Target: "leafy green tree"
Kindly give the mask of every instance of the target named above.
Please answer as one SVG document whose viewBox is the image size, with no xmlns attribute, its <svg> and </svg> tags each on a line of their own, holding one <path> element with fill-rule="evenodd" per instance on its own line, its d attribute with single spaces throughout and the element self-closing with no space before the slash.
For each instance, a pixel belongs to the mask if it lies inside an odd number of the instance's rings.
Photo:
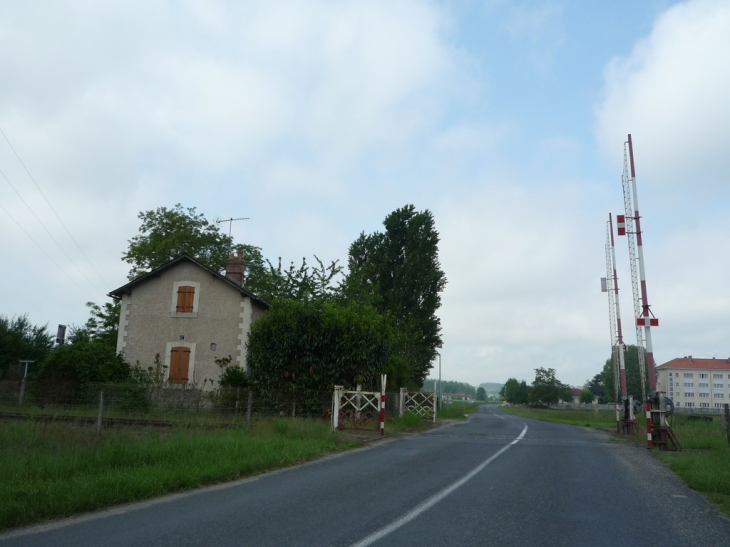
<svg viewBox="0 0 730 547">
<path fill-rule="evenodd" d="M 598 398 L 599 403 L 604 403 L 606 395 L 606 388 L 603 382 L 602 374 L 597 374 L 587 383 L 586 388 L 590 390 L 594 396 L 594 398 Z"/>
<path fill-rule="evenodd" d="M 641 389 L 641 377 L 639 367 L 639 359 L 636 345 L 629 345 L 625 347 L 624 357 L 627 381 L 627 388 L 628 394 L 633 396 L 635 400 L 643 400 Z M 609 358 L 605 363 L 601 374 L 601 378 L 605 389 L 605 398 L 606 402 L 615 402 L 614 393 L 614 377 L 612 365 L 612 360 Z M 648 369 L 645 375 L 645 383 L 648 387 Z M 619 398 L 620 396 L 620 387 L 619 389 Z M 643 350 L 646 357 L 646 352 Z"/>
<path fill-rule="evenodd" d="M 478 387 L 476 393 L 476 400 L 479 401 L 486 401 L 487 397 L 486 394 L 486 390 L 482 387 Z"/>
<path fill-rule="evenodd" d="M 283 269 L 280 256 L 276 266 L 266 259 L 266 265 L 260 273 L 256 273 L 253 280 L 246 283 L 247 287 L 263 298 L 271 301 L 279 298 L 306 301 L 319 300 L 324 301 L 331 300 L 339 296 L 338 288 L 334 285 L 334 281 L 341 273 L 343 269 L 336 260 L 327 266 L 315 255 L 318 266 L 313 268 L 307 265 L 306 258 L 302 258 L 302 263 L 298 268 L 291 262 L 288 269 Z"/>
<path fill-rule="evenodd" d="M 586 404 L 590 404 L 592 403 L 594 399 L 594 395 L 592 391 L 586 388 L 583 388 L 579 396 L 579 399 L 580 403 Z"/>
<path fill-rule="evenodd" d="M 536 374 L 530 390 L 530 402 L 545 404 L 549 406 L 552 404 L 557 404 L 561 399 L 565 401 L 572 401 L 572 392 L 571 388 L 557 379 L 555 369 L 541 367 L 534 370 Z"/>
<path fill-rule="evenodd" d="M 229 252 L 230 244 L 229 238 L 221 233 L 217 225 L 208 221 L 203 214 L 196 214 L 196 207 L 185 209 L 179 203 L 173 208 L 160 207 L 154 210 L 140 212 L 138 217 L 143 221 L 139 229 L 140 234 L 130 239 L 128 251 L 121 258 L 132 266 L 128 278 L 133 279 L 185 253 L 189 254 L 208 266 L 217 270 L 223 269 Z"/>
<path fill-rule="evenodd" d="M 108 302 L 101 306 L 92 302 L 87 302 L 86 306 L 90 308 L 91 317 L 87 321 L 84 327 L 88 332 L 91 340 L 101 342 L 115 349 L 116 349 L 118 334 L 118 328 L 120 316 L 121 302 L 115 301 L 110 303 Z"/>
<path fill-rule="evenodd" d="M 529 387 L 524 379 L 519 384 L 517 388 L 516 397 L 516 402 L 519 404 L 526 404 L 529 402 L 530 394 L 530 385 Z"/>
<path fill-rule="evenodd" d="M 478 390 L 473 386 L 467 383 L 455 381 L 442 381 L 441 389 L 442 393 L 455 394 L 464 394 L 473 398 L 475 398 Z M 435 379 L 428 378 L 423 382 L 422 390 L 429 392 L 433 391 L 438 381 Z"/>
<path fill-rule="evenodd" d="M 247 363 L 253 384 L 265 392 L 296 392 L 301 394 L 331 391 L 335 384 L 353 388 L 359 383 L 365 388 L 379 388 L 380 374 L 386 371 L 391 354 L 392 330 L 386 320 L 371 307 L 352 304 L 345 306 L 319 301 L 302 302 L 291 300 L 281 300 L 252 325 L 247 342 Z"/>
<path fill-rule="evenodd" d="M 196 213 L 196 207 L 184 209 L 180 203 L 171 208 L 161 207 L 154 210 L 140 212 L 138 216 L 142 221 L 138 235 L 129 240 L 129 248 L 121 257 L 132 266 L 128 278 L 133 279 L 185 253 L 217 271 L 224 270 L 229 251 L 242 253 L 246 266 L 244 286 L 269 302 L 277 298 L 304 300 L 333 297 L 337 292 L 334 281 L 344 269 L 335 261 L 326 267 L 315 255 L 318 267 L 310 268 L 304 259 L 298 268 L 292 262 L 287 269 L 282 268 L 281 257 L 276 266 L 263 257 L 261 248 L 245 244 L 234 244 L 232 239 L 222 233 L 217 224 L 208 221 L 203 214 Z M 92 307 L 92 314 L 98 310 Z"/>
<path fill-rule="evenodd" d="M 18 364 L 19 360 L 34 360 L 37 366 L 47 355 L 53 346 L 54 337 L 47 331 L 47 325 L 32 325 L 27 315 L 10 318 L 0 314 L 0 377 L 4 374 L 10 366 Z"/>
<path fill-rule="evenodd" d="M 503 389 L 503 396 L 506 402 L 513 404 L 518 404 L 518 396 L 519 382 L 514 378 L 510 378 L 505 382 Z"/>
<path fill-rule="evenodd" d="M 412 377 L 417 384 L 422 385 L 436 355 L 436 349 L 442 346 L 440 319 L 435 315 L 440 305 L 440 295 L 446 283 L 446 277 L 441 269 L 438 257 L 439 236 L 431 212 L 427 210 L 418 213 L 413 205 L 408 205 L 389 214 L 384 221 L 385 231 L 367 235 L 363 232 L 349 248 L 348 265 L 349 272 L 342 286 L 343 295 L 350 300 L 373 305 L 380 313 L 389 315 L 394 323 L 396 332 L 395 351 L 409 362 Z"/>
</svg>

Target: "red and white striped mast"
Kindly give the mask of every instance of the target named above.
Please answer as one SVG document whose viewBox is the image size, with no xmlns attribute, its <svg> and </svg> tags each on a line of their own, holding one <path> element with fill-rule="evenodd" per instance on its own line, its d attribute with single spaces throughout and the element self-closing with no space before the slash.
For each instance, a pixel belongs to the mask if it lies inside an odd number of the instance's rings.
<svg viewBox="0 0 730 547">
<path fill-rule="evenodd" d="M 648 300 L 643 251 L 642 235 L 637 192 L 635 170 L 631 135 L 629 133 L 628 138 L 628 146 L 630 162 L 632 194 L 633 199 L 635 228 L 636 233 L 638 257 L 639 274 L 642 300 L 642 317 L 637 318 L 637 325 L 644 327 L 648 366 L 649 386 L 649 390 L 653 392 L 656 388 L 655 364 L 653 356 L 653 350 L 650 326 L 658 326 L 658 318 L 654 318 L 649 306 Z"/>
<path fill-rule="evenodd" d="M 624 353 L 624 348 L 620 310 L 619 293 L 615 252 L 612 217 L 609 212 L 610 249 L 612 272 L 614 296 L 614 301 L 616 316 L 617 350 L 618 354 L 621 392 L 622 397 L 626 397 L 627 393 L 627 386 Z"/>
</svg>

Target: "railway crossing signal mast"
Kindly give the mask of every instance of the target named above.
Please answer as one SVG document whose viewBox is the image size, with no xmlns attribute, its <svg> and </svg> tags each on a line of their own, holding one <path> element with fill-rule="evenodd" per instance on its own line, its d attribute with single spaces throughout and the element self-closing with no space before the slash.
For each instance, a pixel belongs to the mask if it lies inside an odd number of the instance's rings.
<svg viewBox="0 0 730 547">
<path fill-rule="evenodd" d="M 671 429 L 666 422 L 665 417 L 668 408 L 673 409 L 673 404 L 664 394 L 656 391 L 656 378 L 651 331 L 651 327 L 659 327 L 659 320 L 652 314 L 648 299 L 644 262 L 641 224 L 638 201 L 632 139 L 630 133 L 624 145 L 624 161 L 622 179 L 625 215 L 617 215 L 618 235 L 626 235 L 628 242 L 638 354 L 642 391 L 642 395 L 645 399 L 647 426 L 647 444 L 649 449 L 656 444 L 664 450 L 668 449 L 668 439 L 671 439 L 675 446 L 679 445 Z M 647 394 L 646 376 L 648 376 L 649 391 Z M 644 353 L 644 343 L 646 351 L 646 361 Z"/>
<path fill-rule="evenodd" d="M 614 383 L 614 393 L 616 404 L 616 414 L 617 430 L 629 435 L 633 434 L 636 424 L 633 413 L 633 402 L 627 394 L 627 386 L 624 353 L 625 349 L 623 340 L 619 298 L 618 293 L 618 279 L 616 266 L 612 216 L 609 213 L 605 248 L 607 277 L 602 279 L 602 290 L 608 293 L 610 326 L 612 349 L 612 363 Z"/>
</svg>

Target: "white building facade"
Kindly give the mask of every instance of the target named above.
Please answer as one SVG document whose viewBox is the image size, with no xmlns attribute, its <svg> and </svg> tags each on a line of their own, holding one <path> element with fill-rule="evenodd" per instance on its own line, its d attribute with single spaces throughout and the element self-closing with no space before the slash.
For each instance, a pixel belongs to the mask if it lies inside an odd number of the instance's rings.
<svg viewBox="0 0 730 547">
<path fill-rule="evenodd" d="M 730 403 L 730 359 L 702 358 L 687 357 L 676 358 L 657 367 L 657 391 L 663 391 L 674 402 L 677 407 L 688 408 L 723 408 L 725 403 Z"/>
</svg>

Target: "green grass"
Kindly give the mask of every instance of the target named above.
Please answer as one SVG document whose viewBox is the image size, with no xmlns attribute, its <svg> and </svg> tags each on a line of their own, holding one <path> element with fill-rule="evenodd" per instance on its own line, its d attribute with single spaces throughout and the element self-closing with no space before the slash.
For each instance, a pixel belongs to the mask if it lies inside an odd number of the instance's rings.
<svg viewBox="0 0 730 547">
<path fill-rule="evenodd" d="M 477 410 L 483 403 L 479 402 L 469 403 L 458 401 L 453 401 L 455 402 L 445 404 L 443 408 L 437 412 L 437 419 L 466 419 L 466 415 L 477 411 Z"/>
<path fill-rule="evenodd" d="M 712 421 L 694 420 L 683 414 L 676 414 L 668 420 L 684 450 L 680 452 L 662 452 L 656 449 L 652 452 L 666 463 L 691 488 L 704 495 L 718 506 L 726 515 L 730 517 L 730 450 L 722 419 L 716 415 L 712 417 Z M 615 413 L 611 411 L 602 411 L 571 409 L 548 410 L 514 406 L 502 408 L 512 414 L 523 417 L 580 426 L 602 428 L 615 428 Z M 646 446 L 646 432 L 645 421 L 637 417 L 637 428 L 635 439 L 639 446 Z"/>
<path fill-rule="evenodd" d="M 615 411 L 605 410 L 561 409 L 533 408 L 518 406 L 503 406 L 502 409 L 514 415 L 526 418 L 578 426 L 603 429 L 616 427 L 615 415 Z"/>
<path fill-rule="evenodd" d="M 92 427 L 55 422 L 45 423 L 26 421 L 0 423 L 0 530 L 105 507 L 120 503 L 141 500 L 172 492 L 252 475 L 313 459 L 330 452 L 355 446 L 359 442 L 331 432 L 329 422 L 298 419 L 257 420 L 250 429 L 203 430 L 197 429 L 123 428 L 107 429 L 98 437 Z"/>
<path fill-rule="evenodd" d="M 655 449 L 654 453 L 682 478 L 689 487 L 701 493 L 717 505 L 726 515 L 730 517 L 730 450 L 723 422 L 720 416 L 713 416 L 710 422 L 703 420 L 691 420 L 688 416 L 678 414 L 670 418 L 670 424 L 674 430 L 683 448 L 683 452 L 661 452 Z M 642 442 L 645 438 L 645 428 L 641 428 Z"/>
</svg>

